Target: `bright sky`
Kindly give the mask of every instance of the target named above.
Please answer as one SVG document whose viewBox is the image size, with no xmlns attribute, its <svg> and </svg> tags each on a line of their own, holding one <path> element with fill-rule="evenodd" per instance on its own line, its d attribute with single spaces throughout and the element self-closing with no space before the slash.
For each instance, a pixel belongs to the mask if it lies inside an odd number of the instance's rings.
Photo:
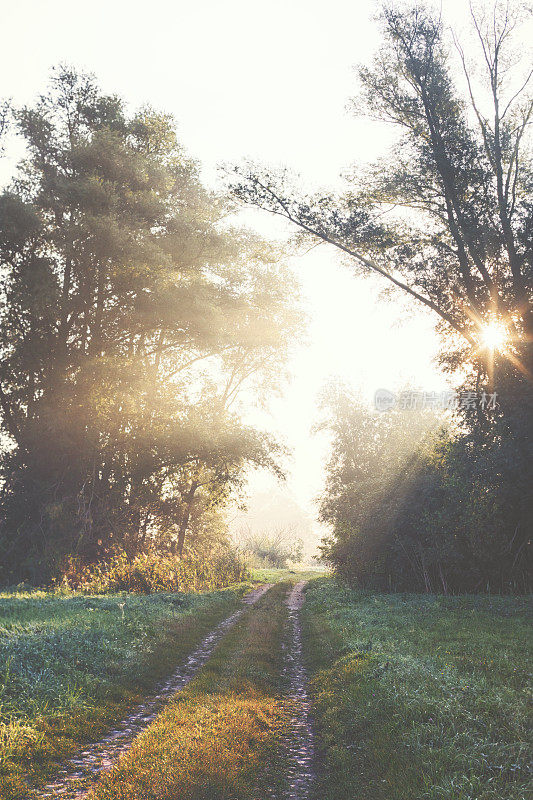
<svg viewBox="0 0 533 800">
<path fill-rule="evenodd" d="M 245 157 L 271 164 L 284 164 L 302 173 L 309 184 L 334 184 L 343 168 L 373 159 L 387 147 L 391 134 L 388 127 L 351 117 L 345 110 L 348 98 L 355 93 L 354 64 L 369 60 L 378 41 L 373 0 L 271 0 L 264 2 L 245 0 L 153 0 L 149 3 L 119 0 L 78 3 L 67 0 L 19 0 L 2 6 L 1 95 L 12 97 L 16 104 L 31 102 L 45 85 L 51 65 L 64 62 L 95 73 L 103 89 L 120 94 L 135 107 L 145 102 L 175 115 L 183 144 L 204 166 L 206 180 L 213 180 L 219 162 L 237 162 Z M 309 345 L 298 353 L 293 365 L 293 380 L 283 400 L 275 400 L 264 423 L 285 435 L 294 451 L 289 489 L 307 511 L 312 507 L 312 499 L 320 490 L 324 444 L 313 439 L 310 430 L 317 417 L 315 398 L 329 376 L 338 375 L 371 397 L 377 388 L 395 388 L 408 382 L 429 390 L 443 388 L 443 379 L 431 362 L 437 347 L 430 317 L 422 313 L 409 317 L 404 306 L 379 299 L 379 282 L 355 277 L 326 246 L 292 261 L 301 279 L 311 321 Z M 444 15 L 461 26 L 466 3 L 461 0 L 442 0 Z M 267 478 L 256 478 L 253 485 L 267 487 Z M 4 179 L 11 164 L 3 162 Z"/>
</svg>

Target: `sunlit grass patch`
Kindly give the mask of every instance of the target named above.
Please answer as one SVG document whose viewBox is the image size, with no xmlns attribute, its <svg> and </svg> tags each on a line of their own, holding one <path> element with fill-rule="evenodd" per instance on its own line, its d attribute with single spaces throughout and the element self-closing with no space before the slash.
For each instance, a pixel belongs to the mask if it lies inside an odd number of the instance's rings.
<svg viewBox="0 0 533 800">
<path fill-rule="evenodd" d="M 286 610 L 283 602 L 287 587 L 280 584 L 272 589 L 226 636 L 206 666 L 184 692 L 176 697 L 140 737 L 114 770 L 104 777 L 91 796 L 95 800 L 220 800 L 232 798 L 262 798 L 265 780 L 270 784 L 282 779 L 284 768 L 280 739 L 287 726 L 289 711 L 282 700 L 284 681 L 281 674 L 282 660 L 281 642 L 285 632 Z"/>
<path fill-rule="evenodd" d="M 27 783 L 39 782 L 54 775 L 59 763 L 74 752 L 81 743 L 98 739 L 152 688 L 157 680 L 171 673 L 190 650 L 225 616 L 231 613 L 239 603 L 242 589 L 201 594 L 162 594 L 145 597 L 136 595 L 92 596 L 33 593 L 24 594 L 8 593 L 0 597 L 0 792 L 2 800 L 26 797 Z"/>
<path fill-rule="evenodd" d="M 151 800 L 157 798 L 212 798 L 245 797 L 261 769 L 267 745 L 282 717 L 278 703 L 271 699 L 233 695 L 219 697 L 209 696 L 171 704 L 149 730 L 135 742 L 132 749 L 119 768 L 105 777 L 93 796 L 99 800 Z"/>
<path fill-rule="evenodd" d="M 313 673 L 312 695 L 318 728 L 322 771 L 317 795 L 326 800 L 342 800 L 353 797 L 364 800 L 526 800 L 528 789 L 528 656 L 531 646 L 531 630 L 528 618 L 528 601 L 522 598 L 460 597 L 448 598 L 412 595 L 373 595 L 349 591 L 326 579 L 310 586 L 303 617 L 307 659 Z"/>
<path fill-rule="evenodd" d="M 325 570 L 320 567 L 296 566 L 292 568 L 250 568 L 249 572 L 252 580 L 267 583 L 287 582 L 291 583 L 310 580 L 325 575 Z"/>
</svg>

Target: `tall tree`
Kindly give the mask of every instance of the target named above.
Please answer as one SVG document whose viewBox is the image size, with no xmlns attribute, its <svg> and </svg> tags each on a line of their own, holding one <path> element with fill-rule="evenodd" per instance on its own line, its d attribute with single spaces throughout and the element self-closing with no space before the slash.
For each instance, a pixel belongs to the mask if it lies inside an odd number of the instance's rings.
<svg viewBox="0 0 533 800">
<path fill-rule="evenodd" d="M 292 221 L 303 233 L 332 245 L 351 256 L 362 271 L 371 271 L 439 316 L 442 330 L 453 333 L 461 356 L 479 362 L 487 326 L 499 322 L 508 334 L 507 357 L 517 368 L 530 372 L 529 342 L 533 333 L 532 208 L 530 194 L 532 179 L 528 132 L 533 110 L 533 100 L 527 94 L 531 73 L 511 84 L 506 49 L 516 23 L 508 9 L 488 26 L 473 16 L 491 99 L 491 109 L 483 112 L 475 98 L 473 82 L 464 59 L 469 91 L 467 98 L 462 97 L 446 45 L 443 22 L 422 4 L 405 10 L 385 5 L 381 15 L 383 42 L 372 67 L 359 69 L 362 95 L 351 104 L 358 113 L 362 105 L 377 118 L 395 124 L 401 137 L 392 154 L 366 171 L 360 169 L 349 180 L 350 186 L 344 196 L 324 195 L 301 198 L 290 184 L 289 174 L 237 167 L 233 188 L 238 198 Z M 393 209 L 405 209 L 410 213 L 394 217 Z M 472 124 L 468 101 L 477 124 Z"/>
<path fill-rule="evenodd" d="M 159 524 L 185 535 L 190 489 L 182 491 L 189 475 L 210 473 L 210 488 L 219 495 L 237 480 L 246 462 L 275 467 L 276 443 L 243 425 L 233 401 L 244 386 L 258 397 L 265 385 L 276 386 L 272 363 L 281 366 L 302 321 L 295 304 L 296 287 L 274 248 L 246 231 L 233 229 L 229 222 L 230 204 L 201 185 L 196 164 L 186 157 L 176 137 L 172 119 L 146 108 L 129 118 L 119 97 L 102 95 L 92 78 L 63 68 L 54 73 L 51 90 L 33 107 L 14 111 L 14 124 L 26 142 L 27 155 L 10 187 L 0 196 L 0 258 L 2 265 L 0 404 L 4 435 L 12 444 L 3 452 L 0 544 L 4 562 L 16 571 L 22 561 L 38 575 L 52 556 L 74 550 L 87 557 L 95 557 L 115 542 L 139 543 L 154 535 Z"/>
<path fill-rule="evenodd" d="M 348 255 L 360 271 L 379 275 L 384 285 L 435 313 L 443 342 L 442 361 L 449 370 L 460 368 L 466 390 L 498 392 L 498 405 L 492 414 L 479 414 L 479 408 L 463 410 L 463 422 L 472 446 L 485 456 L 475 466 L 486 485 L 492 485 L 501 502 L 509 546 L 527 546 L 533 532 L 533 234 L 531 127 L 533 111 L 532 70 L 513 55 L 513 36 L 520 28 L 520 12 L 497 2 L 491 14 L 472 13 L 472 26 L 478 57 L 473 69 L 458 42 L 448 41 L 443 21 L 422 3 L 407 8 L 385 5 L 381 13 L 382 44 L 372 66 L 360 68 L 361 95 L 351 105 L 393 125 L 399 136 L 391 153 L 367 169 L 354 170 L 343 195 L 302 196 L 292 187 L 290 175 L 246 166 L 236 169 L 232 187 L 238 198 L 291 221 L 306 238 L 327 243 Z M 492 472 L 502 477 L 499 483 L 492 482 Z"/>
</svg>

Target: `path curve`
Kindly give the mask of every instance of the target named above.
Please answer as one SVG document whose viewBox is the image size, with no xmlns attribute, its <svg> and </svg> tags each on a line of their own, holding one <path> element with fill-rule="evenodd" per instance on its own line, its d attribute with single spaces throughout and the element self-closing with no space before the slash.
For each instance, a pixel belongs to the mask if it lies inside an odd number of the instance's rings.
<svg viewBox="0 0 533 800">
<path fill-rule="evenodd" d="M 133 742 L 151 723 L 171 697 L 180 692 L 195 676 L 200 669 L 205 665 L 224 636 L 245 612 L 247 606 L 252 605 L 270 589 L 273 584 L 266 584 L 250 592 L 243 599 L 243 606 L 216 626 L 170 677 L 158 685 L 154 694 L 149 697 L 102 739 L 87 746 L 76 756 L 66 761 L 56 780 L 39 790 L 35 790 L 28 795 L 27 800 L 44 800 L 48 798 L 60 797 L 66 800 L 80 800 L 87 795 L 101 773 L 111 769 L 116 763 L 122 754 L 129 750 Z"/>
</svg>

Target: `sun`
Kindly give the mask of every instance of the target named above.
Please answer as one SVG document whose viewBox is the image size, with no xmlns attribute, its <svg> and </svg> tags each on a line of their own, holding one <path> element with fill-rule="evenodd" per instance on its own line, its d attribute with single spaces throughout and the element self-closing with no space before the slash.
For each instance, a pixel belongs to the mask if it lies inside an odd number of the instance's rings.
<svg viewBox="0 0 533 800">
<path fill-rule="evenodd" d="M 505 345 L 507 338 L 506 330 L 500 323 L 490 323 L 482 328 L 481 333 L 481 340 L 484 347 L 490 350 L 501 350 Z"/>
</svg>

